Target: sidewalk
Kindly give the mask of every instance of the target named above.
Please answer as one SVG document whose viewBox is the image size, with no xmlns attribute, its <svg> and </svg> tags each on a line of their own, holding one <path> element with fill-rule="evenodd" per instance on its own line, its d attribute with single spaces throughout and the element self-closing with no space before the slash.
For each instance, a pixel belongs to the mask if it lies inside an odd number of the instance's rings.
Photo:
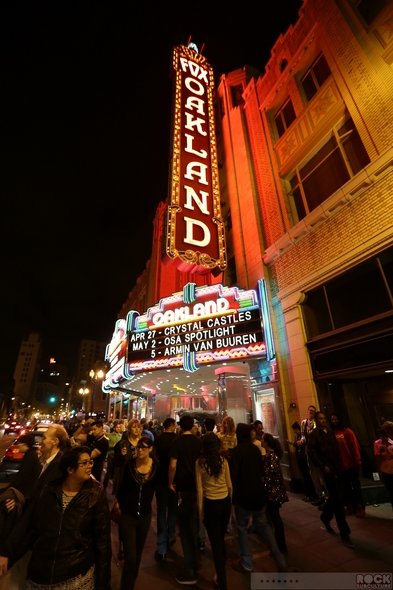
<svg viewBox="0 0 393 590">
<path fill-rule="evenodd" d="M 360 520 L 354 516 L 346 517 L 352 532 L 351 537 L 356 549 L 346 548 L 342 543 L 333 519 L 332 525 L 337 534 L 329 534 L 324 528 L 319 518 L 321 513 L 318 509 L 302 501 L 301 494 L 289 494 L 290 501 L 283 506 L 281 513 L 285 528 L 288 550 L 287 561 L 289 570 L 295 572 L 386 572 L 393 573 L 393 512 L 390 504 L 366 507 L 366 517 Z M 154 507 L 152 524 L 144 550 L 138 578 L 136 585 L 136 590 L 148 589 L 171 590 L 182 587 L 175 580 L 175 576 L 182 568 L 182 553 L 180 540 L 177 536 L 176 543 L 168 552 L 166 561 L 157 563 L 154 559 L 156 544 L 156 520 Z M 250 575 L 235 572 L 230 566 L 231 559 L 237 559 L 237 535 L 235 529 L 226 537 L 228 562 L 227 570 L 228 590 L 250 590 Z M 213 579 L 215 572 L 210 545 L 207 538 L 205 550 L 200 555 L 197 590 L 216 588 Z M 249 540 L 254 562 L 254 572 L 263 572 L 276 571 L 272 557 L 261 557 L 260 552 L 266 547 L 256 534 L 249 534 Z M 122 563 L 117 560 L 118 543 L 117 536 L 117 526 L 112 522 L 112 547 L 114 555 L 112 561 L 112 590 L 119 590 Z M 113 496 L 108 496 L 112 505 Z"/>
</svg>

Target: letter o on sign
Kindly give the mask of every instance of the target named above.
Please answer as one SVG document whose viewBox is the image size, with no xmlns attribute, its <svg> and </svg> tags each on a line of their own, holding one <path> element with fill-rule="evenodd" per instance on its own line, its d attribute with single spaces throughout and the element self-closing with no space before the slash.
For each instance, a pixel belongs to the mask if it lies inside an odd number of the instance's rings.
<svg viewBox="0 0 393 590">
<path fill-rule="evenodd" d="M 204 86 L 197 80 L 193 78 L 189 77 L 185 79 L 185 86 L 193 93 L 197 95 L 203 95 L 205 91 Z M 195 85 L 194 87 L 192 86 Z"/>
</svg>

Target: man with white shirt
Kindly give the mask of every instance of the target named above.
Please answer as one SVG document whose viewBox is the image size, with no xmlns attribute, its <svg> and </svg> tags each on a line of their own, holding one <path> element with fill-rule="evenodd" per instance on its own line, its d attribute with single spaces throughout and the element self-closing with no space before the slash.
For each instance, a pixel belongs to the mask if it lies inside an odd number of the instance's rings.
<svg viewBox="0 0 393 590">
<path fill-rule="evenodd" d="M 2 548 L 2 556 L 0 556 L 0 566 L 3 562 L 3 556 L 6 557 L 12 553 L 12 549 L 26 533 L 35 504 L 46 484 L 61 477 L 62 475 L 59 469 L 59 464 L 63 453 L 60 449 L 65 448 L 68 438 L 65 428 L 57 424 L 49 427 L 42 439 L 41 445 L 42 461 L 42 469 L 31 495 L 25 506 L 25 510 L 21 520 L 11 533 L 5 542 Z M 12 587 L 22 588 L 24 585 L 25 569 L 22 565 L 14 574 L 15 578 Z M 26 566 L 30 555 L 28 554 L 22 559 L 26 561 Z M 10 507 L 7 505 L 7 510 L 12 510 L 14 506 Z"/>
<path fill-rule="evenodd" d="M 42 469 L 38 479 L 34 495 L 35 497 L 38 487 L 40 492 L 46 484 L 61 476 L 59 469 L 59 464 L 63 453 L 60 449 L 65 447 L 68 437 L 67 433 L 64 427 L 59 425 L 53 425 L 48 428 L 42 439 L 41 443 L 42 465 Z"/>
<path fill-rule="evenodd" d="M 61 477 L 61 473 L 59 470 L 60 459 L 63 454 L 60 448 L 64 447 L 68 438 L 66 430 L 61 425 L 53 425 L 48 428 L 41 441 L 41 471 L 35 484 L 29 501 L 26 507 L 26 511 L 33 504 L 35 499 L 38 498 L 44 486 L 55 479 Z M 9 499 L 6 505 L 9 512 L 15 507 L 15 500 Z"/>
</svg>

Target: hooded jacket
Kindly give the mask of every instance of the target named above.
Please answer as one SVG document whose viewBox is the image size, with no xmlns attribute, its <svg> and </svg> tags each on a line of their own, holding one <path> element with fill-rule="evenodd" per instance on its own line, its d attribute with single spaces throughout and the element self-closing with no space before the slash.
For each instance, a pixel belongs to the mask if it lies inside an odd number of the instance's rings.
<svg viewBox="0 0 393 590">
<path fill-rule="evenodd" d="M 95 590 L 110 590 L 111 545 L 109 508 L 105 492 L 99 483 L 90 478 L 72 500 L 64 512 L 62 505 L 62 481 L 57 480 L 46 487 L 37 501 L 28 530 L 23 538 L 19 540 L 10 557 L 16 562 L 29 549 L 34 549 L 28 568 L 28 576 L 33 582 L 46 585 L 60 583 L 86 573 L 95 564 Z"/>
</svg>

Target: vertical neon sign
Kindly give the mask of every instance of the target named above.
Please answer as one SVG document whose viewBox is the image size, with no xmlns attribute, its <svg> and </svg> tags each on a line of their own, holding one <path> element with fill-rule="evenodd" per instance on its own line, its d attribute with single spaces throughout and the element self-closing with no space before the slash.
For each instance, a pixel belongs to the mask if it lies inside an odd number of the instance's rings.
<svg viewBox="0 0 393 590">
<path fill-rule="evenodd" d="M 221 217 L 213 104 L 213 95 L 214 81 L 212 68 L 195 47 L 195 45 L 175 47 L 173 55 L 173 67 L 175 75 L 174 116 L 172 152 L 171 191 L 167 213 L 167 226 L 165 256 L 164 263 L 169 264 L 173 263 L 180 271 L 204 274 L 211 272 L 220 272 L 226 269 L 226 256 L 224 226 Z"/>
</svg>

